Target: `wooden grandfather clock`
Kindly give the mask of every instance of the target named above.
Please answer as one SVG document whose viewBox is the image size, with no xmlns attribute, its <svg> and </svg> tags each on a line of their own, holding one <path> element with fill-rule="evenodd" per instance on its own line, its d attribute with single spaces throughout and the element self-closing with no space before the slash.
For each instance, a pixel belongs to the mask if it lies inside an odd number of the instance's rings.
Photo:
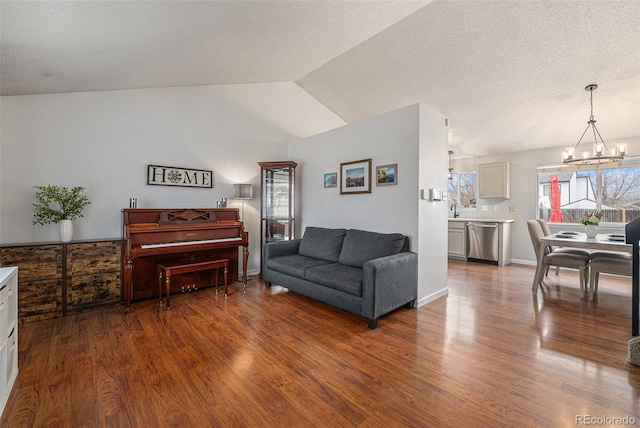
<svg viewBox="0 0 640 428">
<path fill-rule="evenodd" d="M 278 161 L 276 162 L 258 162 L 261 169 L 261 187 L 260 191 L 261 203 L 261 255 L 263 245 L 267 243 L 295 239 L 295 211 L 294 199 L 296 162 L 290 161 Z"/>
</svg>

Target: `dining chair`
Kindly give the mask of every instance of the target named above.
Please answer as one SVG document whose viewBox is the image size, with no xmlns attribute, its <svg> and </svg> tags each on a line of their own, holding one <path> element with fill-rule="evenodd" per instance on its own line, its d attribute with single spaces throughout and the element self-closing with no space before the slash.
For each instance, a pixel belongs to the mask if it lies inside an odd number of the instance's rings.
<svg viewBox="0 0 640 428">
<path fill-rule="evenodd" d="M 589 281 L 589 300 L 593 300 L 595 294 L 597 294 L 600 273 L 607 273 L 632 277 L 632 255 L 628 253 L 594 252 L 592 255 L 589 265 L 590 278 Z"/>
<path fill-rule="evenodd" d="M 588 272 L 590 259 L 589 255 L 578 254 L 562 251 L 550 251 L 543 255 L 543 259 L 539 261 L 539 250 L 542 240 L 545 235 L 539 222 L 535 220 L 528 220 L 527 224 L 535 255 L 538 264 L 543 266 L 545 270 L 550 266 L 556 266 L 560 267 L 573 268 L 578 270 L 580 275 L 580 285 L 581 297 L 586 297 L 587 289 Z M 544 276 L 541 276 L 539 286 L 543 281 Z"/>
<path fill-rule="evenodd" d="M 541 227 L 545 236 L 551 235 L 552 233 L 547 221 L 543 219 L 537 219 L 537 220 Z"/>
<path fill-rule="evenodd" d="M 548 251 L 554 251 L 558 253 L 566 253 L 577 254 L 585 256 L 590 256 L 591 252 L 588 250 L 579 249 L 575 248 L 565 248 L 554 246 L 550 246 Z M 547 221 L 543 219 L 537 219 L 537 220 L 541 227 L 543 232 L 543 235 L 546 236 L 552 235 L 552 232 L 549 226 Z M 560 274 L 559 273 L 560 266 L 556 266 L 556 275 Z M 548 274 L 549 266 L 547 266 L 545 270 L 545 276 L 549 275 Z"/>
</svg>

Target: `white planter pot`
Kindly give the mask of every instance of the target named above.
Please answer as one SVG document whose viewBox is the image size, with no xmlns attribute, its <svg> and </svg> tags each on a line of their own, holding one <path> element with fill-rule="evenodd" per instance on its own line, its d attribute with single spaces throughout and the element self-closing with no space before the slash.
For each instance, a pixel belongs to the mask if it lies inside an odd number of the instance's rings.
<svg viewBox="0 0 640 428">
<path fill-rule="evenodd" d="M 585 232 L 588 238 L 595 238 L 597 234 L 597 226 L 593 225 L 586 225 L 585 228 Z"/>
<path fill-rule="evenodd" d="M 71 241 L 73 234 L 73 224 L 71 220 L 61 220 L 59 224 L 59 229 L 60 241 L 63 242 L 67 242 Z"/>
</svg>

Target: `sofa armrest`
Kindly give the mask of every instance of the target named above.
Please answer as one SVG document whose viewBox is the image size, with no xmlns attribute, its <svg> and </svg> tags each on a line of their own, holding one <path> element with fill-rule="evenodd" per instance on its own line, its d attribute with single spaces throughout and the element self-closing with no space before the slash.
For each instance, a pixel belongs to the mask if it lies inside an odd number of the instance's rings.
<svg viewBox="0 0 640 428">
<path fill-rule="evenodd" d="M 399 307 L 417 299 L 417 290 L 418 254 L 413 252 L 402 252 L 393 255 L 371 260 L 363 264 L 363 315 L 367 318 L 373 320 Z"/>
<path fill-rule="evenodd" d="M 263 249 L 263 253 L 264 261 L 268 260 L 268 259 L 282 256 L 298 254 L 301 239 L 293 239 L 295 240 L 273 242 L 268 244 L 264 245 Z"/>
<path fill-rule="evenodd" d="M 267 286 L 270 287 L 271 280 L 268 268 L 268 260 L 278 257 L 298 254 L 301 239 L 293 239 L 295 240 L 272 242 L 263 246 L 262 261 L 262 276 Z"/>
</svg>

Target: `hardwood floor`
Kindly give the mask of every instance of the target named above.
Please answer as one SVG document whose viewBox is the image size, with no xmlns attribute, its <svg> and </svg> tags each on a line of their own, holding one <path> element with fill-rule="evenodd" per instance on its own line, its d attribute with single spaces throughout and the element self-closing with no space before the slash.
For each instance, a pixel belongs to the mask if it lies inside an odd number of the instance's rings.
<svg viewBox="0 0 640 428">
<path fill-rule="evenodd" d="M 514 265 L 504 267 L 449 261 L 448 296 L 417 309 L 400 309 L 380 319 L 377 330 L 369 330 L 364 319 L 274 286 L 268 290 L 254 278 L 245 296 L 235 290 L 227 299 L 209 289 L 174 296 L 171 311 L 161 310 L 155 299 L 134 303 L 129 315 L 117 308 L 20 325 L 19 332 L 19 375 L 0 423 L 1 427 L 339 427 L 451 426 L 456 427 L 556 427 L 576 425 L 580 417 L 632 418 L 640 426 L 640 367 L 627 363 L 627 341 L 631 331 L 630 279 L 602 275 L 597 301 L 580 300 L 577 273 L 563 269 L 558 277 L 550 273 L 537 297 L 530 292 L 534 268 Z"/>
</svg>

